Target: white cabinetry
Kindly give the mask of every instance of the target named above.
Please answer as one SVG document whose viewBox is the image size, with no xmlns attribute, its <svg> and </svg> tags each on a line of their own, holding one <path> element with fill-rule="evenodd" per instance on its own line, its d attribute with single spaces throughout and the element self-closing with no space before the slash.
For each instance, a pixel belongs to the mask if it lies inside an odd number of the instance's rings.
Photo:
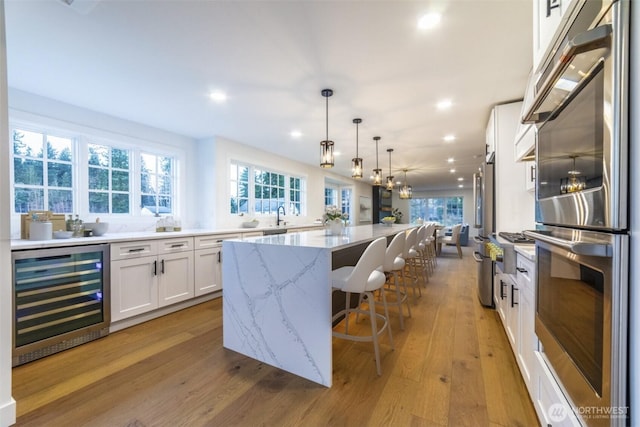
<svg viewBox="0 0 640 427">
<path fill-rule="evenodd" d="M 215 235 L 197 236 L 195 239 L 194 264 L 195 268 L 195 296 L 198 296 L 217 291 L 222 290 L 221 264 L 222 260 L 222 242 L 227 239 L 236 239 L 242 236 L 239 234 L 228 234 L 226 235 Z"/>
<path fill-rule="evenodd" d="M 533 67 L 536 71 L 541 63 L 548 55 L 556 36 L 562 29 L 566 23 L 569 11 L 573 8 L 577 2 L 568 0 L 533 0 Z"/>
<path fill-rule="evenodd" d="M 487 137 L 494 135 L 494 143 L 487 142 L 488 145 L 494 144 L 496 148 L 495 157 L 495 211 L 496 231 L 502 231 L 513 232 L 533 228 L 535 223 L 535 201 L 533 195 L 527 191 L 523 181 L 517 177 L 525 177 L 525 163 L 516 161 L 514 146 L 516 134 L 520 120 L 522 102 L 498 105 L 493 108 L 492 117 L 488 124 Z"/>
<path fill-rule="evenodd" d="M 517 348 L 517 361 L 526 384 L 533 395 L 533 371 L 535 364 L 535 353 L 538 349 L 538 341 L 535 331 L 535 306 L 536 268 L 535 263 L 519 253 L 518 252 L 516 262 L 516 285 L 518 289 L 519 321 L 519 336 Z"/>
<path fill-rule="evenodd" d="M 193 280 L 193 237 L 183 238 L 115 243 L 111 245 L 111 321 L 117 321 L 151 311 L 160 307 L 188 299 L 194 297 Z"/>
<path fill-rule="evenodd" d="M 189 299 L 194 298 L 194 256 L 193 247 L 194 241 L 192 237 L 178 238 L 158 241 L 158 280 L 159 302 L 160 307 L 172 304 Z"/>
</svg>

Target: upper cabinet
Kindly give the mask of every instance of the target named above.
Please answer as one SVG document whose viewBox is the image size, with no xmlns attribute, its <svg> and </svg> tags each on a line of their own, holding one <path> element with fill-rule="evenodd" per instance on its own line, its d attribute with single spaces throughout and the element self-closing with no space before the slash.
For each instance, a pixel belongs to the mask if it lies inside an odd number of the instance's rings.
<svg viewBox="0 0 640 427">
<path fill-rule="evenodd" d="M 540 65 L 544 60 L 549 50 L 552 49 L 551 43 L 556 39 L 556 35 L 566 23 L 569 14 L 567 12 L 574 8 L 578 0 L 533 0 L 533 68 L 536 72 Z"/>
</svg>

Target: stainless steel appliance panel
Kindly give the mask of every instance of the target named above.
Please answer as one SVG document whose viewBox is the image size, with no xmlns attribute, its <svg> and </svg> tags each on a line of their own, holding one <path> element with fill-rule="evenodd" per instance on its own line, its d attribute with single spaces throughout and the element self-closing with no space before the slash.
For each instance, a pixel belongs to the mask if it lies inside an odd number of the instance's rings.
<svg viewBox="0 0 640 427">
<path fill-rule="evenodd" d="M 628 258 L 628 236 L 624 234 L 603 233 L 555 227 L 546 227 L 541 230 L 524 232 L 536 240 L 537 266 L 537 283 L 535 331 L 544 349 L 543 355 L 576 408 L 591 408 L 595 411 L 619 410 L 626 407 L 627 371 L 627 342 Z M 589 425 L 624 425 L 626 417 L 614 417 L 594 418 L 583 415 L 583 420 Z"/>
<path fill-rule="evenodd" d="M 476 218 L 474 226 L 478 229 L 478 234 L 474 239 L 476 246 L 474 253 L 474 257 L 477 263 L 477 282 L 479 299 L 482 304 L 489 307 L 493 307 L 493 289 L 494 283 L 493 263 L 486 249 L 485 243 L 489 241 L 489 236 L 495 232 L 495 220 L 494 213 L 495 209 L 494 192 L 494 165 L 491 163 L 484 163 L 481 167 L 481 171 L 474 175 L 474 198 L 475 214 Z"/>
<path fill-rule="evenodd" d="M 537 178 L 536 183 L 537 221 L 544 224 L 599 230 L 627 230 L 628 152 L 627 118 L 628 48 L 628 2 L 615 1 L 607 11 L 608 2 L 595 2 L 583 4 L 568 35 L 562 55 L 557 56 L 557 63 L 548 65 L 552 68 L 565 67 L 570 73 L 549 72 L 540 79 L 544 81 L 527 119 L 537 122 L 538 134 L 536 157 Z M 578 52 L 574 52 L 576 46 L 581 46 Z"/>
</svg>

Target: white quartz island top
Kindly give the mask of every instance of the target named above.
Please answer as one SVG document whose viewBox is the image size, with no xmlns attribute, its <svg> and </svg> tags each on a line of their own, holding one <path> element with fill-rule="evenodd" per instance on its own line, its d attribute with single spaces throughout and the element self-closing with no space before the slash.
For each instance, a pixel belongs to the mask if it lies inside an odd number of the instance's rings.
<svg viewBox="0 0 640 427">
<path fill-rule="evenodd" d="M 330 274 L 332 269 L 332 258 L 341 256 L 341 249 L 354 250 L 379 237 L 394 235 L 412 227 L 408 225 L 368 225 L 346 228 L 342 236 L 326 236 L 323 230 L 252 238 L 244 240 L 227 240 L 223 242 L 223 344 L 226 348 L 329 387 L 332 383 L 332 307 Z"/>
<path fill-rule="evenodd" d="M 415 227 L 415 225 L 401 224 L 383 225 L 385 224 L 376 224 L 374 225 L 369 225 L 345 227 L 342 235 L 337 236 L 333 235 L 327 235 L 323 229 L 290 234 L 282 234 L 267 236 L 250 237 L 242 240 L 246 242 L 283 246 L 298 247 L 319 248 L 328 249 L 333 251 L 372 241 L 380 237 L 385 237 Z"/>
</svg>

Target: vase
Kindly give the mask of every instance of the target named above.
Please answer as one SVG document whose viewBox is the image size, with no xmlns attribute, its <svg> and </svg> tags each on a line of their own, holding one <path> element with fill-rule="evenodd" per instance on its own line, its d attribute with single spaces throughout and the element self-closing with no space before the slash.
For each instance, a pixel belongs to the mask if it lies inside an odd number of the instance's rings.
<svg viewBox="0 0 640 427">
<path fill-rule="evenodd" d="M 327 235 L 333 235 L 338 236 L 342 234 L 343 228 L 343 224 L 342 220 L 338 219 L 334 220 L 332 220 L 327 222 L 325 231 Z"/>
</svg>

